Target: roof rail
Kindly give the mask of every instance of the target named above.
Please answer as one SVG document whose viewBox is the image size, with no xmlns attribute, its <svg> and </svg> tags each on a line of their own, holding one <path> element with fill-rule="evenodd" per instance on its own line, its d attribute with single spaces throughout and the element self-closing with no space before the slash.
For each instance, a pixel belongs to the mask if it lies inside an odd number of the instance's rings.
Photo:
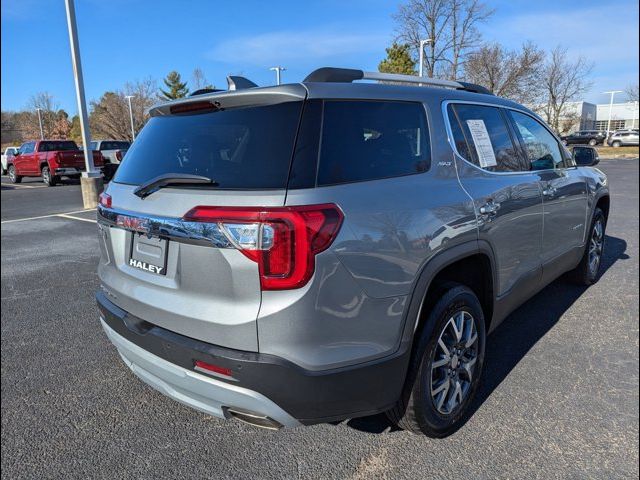
<svg viewBox="0 0 640 480">
<path fill-rule="evenodd" d="M 324 67 L 311 72 L 302 82 L 333 82 L 350 83 L 357 80 L 370 80 L 385 81 L 405 83 L 411 83 L 428 86 L 432 86 L 464 90 L 477 93 L 492 94 L 489 90 L 482 86 L 460 81 L 443 80 L 426 77 L 398 74 L 375 72 L 366 72 L 356 69 L 349 69 L 328 67 Z"/>
<path fill-rule="evenodd" d="M 232 91 L 251 88 L 257 87 L 258 85 L 246 78 L 242 76 L 237 76 L 232 75 L 228 76 L 227 75 L 228 90 Z"/>
</svg>

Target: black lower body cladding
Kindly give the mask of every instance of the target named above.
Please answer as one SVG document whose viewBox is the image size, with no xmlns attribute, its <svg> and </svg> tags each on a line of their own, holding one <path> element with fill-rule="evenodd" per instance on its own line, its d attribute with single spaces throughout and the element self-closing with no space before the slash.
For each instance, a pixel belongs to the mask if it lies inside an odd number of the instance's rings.
<svg viewBox="0 0 640 480">
<path fill-rule="evenodd" d="M 306 370 L 285 359 L 272 355 L 229 349 L 210 344 L 172 332 L 132 316 L 112 303 L 101 291 L 96 296 L 102 318 L 116 333 L 154 355 L 187 369 L 193 369 L 197 360 L 232 370 L 236 382 L 229 383 L 261 393 L 303 424 L 308 425 L 374 414 L 388 410 L 398 399 L 404 384 L 411 349 L 406 346 L 391 356 L 371 362 L 331 370 L 315 371 Z"/>
</svg>

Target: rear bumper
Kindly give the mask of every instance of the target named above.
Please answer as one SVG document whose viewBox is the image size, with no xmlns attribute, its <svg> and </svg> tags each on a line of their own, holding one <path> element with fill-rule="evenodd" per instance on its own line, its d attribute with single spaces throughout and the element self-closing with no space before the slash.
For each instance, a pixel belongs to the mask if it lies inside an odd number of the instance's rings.
<svg viewBox="0 0 640 480">
<path fill-rule="evenodd" d="M 70 175 L 76 175 L 80 174 L 85 171 L 85 168 L 69 167 L 59 167 L 54 169 L 54 174 L 57 175 L 63 176 Z M 104 168 L 101 166 L 100 166 L 93 167 L 97 170 L 101 170 Z"/>
<path fill-rule="evenodd" d="M 310 371 L 277 356 L 236 350 L 213 345 L 177 334 L 132 316 L 112 303 L 101 291 L 96 296 L 104 329 L 126 363 L 138 377 L 164 394 L 194 408 L 221 418 L 230 418 L 227 409 L 246 411 L 271 418 L 284 426 L 307 425 L 379 413 L 392 407 L 401 394 L 411 349 L 401 349 L 394 355 L 375 361 L 332 370 Z M 234 380 L 219 379 L 193 370 L 197 359 L 232 371 Z"/>
<path fill-rule="evenodd" d="M 115 346 L 126 365 L 143 381 L 162 393 L 175 400 L 195 409 L 220 418 L 229 418 L 225 407 L 231 406 L 249 412 L 257 412 L 275 421 L 284 426 L 293 427 L 301 424 L 274 403 L 259 393 L 223 382 L 183 368 L 152 354 L 123 337 L 110 328 L 105 321 L 101 320 L 102 325 L 108 337 Z"/>
</svg>

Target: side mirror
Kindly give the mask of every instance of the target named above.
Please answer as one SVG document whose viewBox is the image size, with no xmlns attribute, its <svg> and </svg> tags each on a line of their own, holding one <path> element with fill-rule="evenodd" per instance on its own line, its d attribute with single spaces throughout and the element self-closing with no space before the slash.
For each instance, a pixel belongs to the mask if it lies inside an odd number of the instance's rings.
<svg viewBox="0 0 640 480">
<path fill-rule="evenodd" d="M 599 155 L 596 149 L 592 147 L 584 146 L 575 146 L 572 151 L 572 156 L 574 161 L 577 166 L 596 166 L 599 162 Z"/>
</svg>

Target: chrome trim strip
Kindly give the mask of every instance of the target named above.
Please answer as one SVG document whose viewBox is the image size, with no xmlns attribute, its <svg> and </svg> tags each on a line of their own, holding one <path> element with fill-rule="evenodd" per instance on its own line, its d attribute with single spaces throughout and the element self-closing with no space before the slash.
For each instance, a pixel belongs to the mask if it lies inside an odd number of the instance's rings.
<svg viewBox="0 0 640 480">
<path fill-rule="evenodd" d="M 128 231 L 165 238 L 175 242 L 219 248 L 236 248 L 227 238 L 217 223 L 197 222 L 186 221 L 180 218 L 166 217 L 115 209 L 110 209 L 100 206 L 97 210 L 97 219 L 100 224 L 110 227 L 120 228 Z"/>
</svg>

